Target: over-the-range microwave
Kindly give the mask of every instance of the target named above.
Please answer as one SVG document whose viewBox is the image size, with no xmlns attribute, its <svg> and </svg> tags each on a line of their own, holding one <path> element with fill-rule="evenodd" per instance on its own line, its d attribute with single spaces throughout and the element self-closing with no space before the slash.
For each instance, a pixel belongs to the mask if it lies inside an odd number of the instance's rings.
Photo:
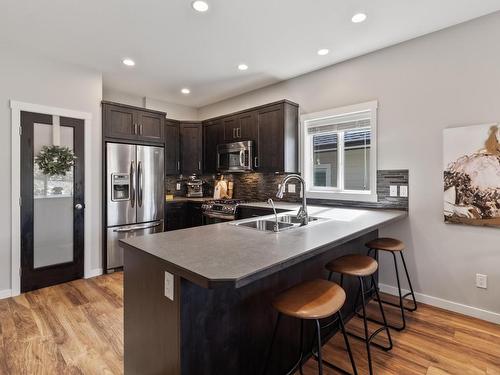
<svg viewBox="0 0 500 375">
<path fill-rule="evenodd" d="M 253 170 L 252 165 L 254 149 L 253 141 L 243 141 L 224 144 L 219 144 L 217 147 L 217 171 L 225 173 L 236 172 L 247 172 Z"/>
</svg>

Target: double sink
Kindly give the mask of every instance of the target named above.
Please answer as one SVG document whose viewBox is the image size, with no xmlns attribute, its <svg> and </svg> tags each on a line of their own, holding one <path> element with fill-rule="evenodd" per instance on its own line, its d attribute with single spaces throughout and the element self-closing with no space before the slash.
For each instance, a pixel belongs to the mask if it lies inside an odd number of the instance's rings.
<svg viewBox="0 0 500 375">
<path fill-rule="evenodd" d="M 242 222 L 231 223 L 232 225 L 244 227 L 262 231 L 279 232 L 283 231 L 297 228 L 301 227 L 301 220 L 295 215 L 285 214 L 277 217 L 277 221 L 269 218 L 260 218 Z M 309 224 L 314 223 L 321 222 L 329 220 L 329 219 L 322 218 L 309 216 L 308 219 Z"/>
</svg>

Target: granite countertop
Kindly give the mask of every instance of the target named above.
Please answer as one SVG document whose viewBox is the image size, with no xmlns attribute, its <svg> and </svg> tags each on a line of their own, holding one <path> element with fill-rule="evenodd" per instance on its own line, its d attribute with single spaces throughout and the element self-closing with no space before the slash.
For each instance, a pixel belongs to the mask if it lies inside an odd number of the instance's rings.
<svg viewBox="0 0 500 375">
<path fill-rule="evenodd" d="M 155 234 L 123 240 L 122 244 L 151 254 L 167 262 L 171 272 L 206 288 L 229 287 L 238 288 L 285 268 L 291 266 L 351 240 L 390 223 L 406 218 L 407 213 L 403 211 L 391 210 L 335 208 L 318 206 L 308 206 L 309 215 L 332 220 L 313 223 L 306 226 L 277 233 L 260 231 L 249 228 L 233 225 L 238 221 L 203 226 Z M 278 207 L 294 209 L 298 208 L 298 204 L 282 203 Z M 264 218 L 274 218 L 273 214 Z M 239 222 L 252 220 L 244 219 Z"/>
</svg>

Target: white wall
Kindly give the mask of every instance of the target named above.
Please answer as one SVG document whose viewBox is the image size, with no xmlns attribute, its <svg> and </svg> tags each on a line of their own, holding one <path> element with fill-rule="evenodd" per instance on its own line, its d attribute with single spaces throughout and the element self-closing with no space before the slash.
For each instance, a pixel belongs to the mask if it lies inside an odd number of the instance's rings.
<svg viewBox="0 0 500 375">
<path fill-rule="evenodd" d="M 285 98 L 299 103 L 303 114 L 376 99 L 379 103 L 378 130 L 378 169 L 410 169 L 410 206 L 409 219 L 382 230 L 382 235 L 398 237 L 408 244 L 407 259 L 415 287 L 420 293 L 467 305 L 500 313 L 500 229 L 443 224 L 442 134 L 443 128 L 459 125 L 476 124 L 500 121 L 500 49 L 497 42 L 500 31 L 500 12 L 321 70 L 203 108 L 199 110 L 200 118 L 204 119 Z M 387 258 L 382 260 L 381 283 L 395 285 L 392 268 Z M 477 289 L 474 284 L 476 272 L 489 275 L 489 290 Z"/>
<path fill-rule="evenodd" d="M 102 78 L 100 73 L 71 65 L 54 62 L 48 59 L 9 50 L 2 45 L 0 63 L 0 119 L 3 135 L 0 139 L 0 170 L 2 174 L 3 182 L 0 186 L 0 246 L 0 294 L 5 295 L 4 291 L 10 289 L 11 279 L 11 170 L 11 118 L 9 100 L 14 100 L 92 113 L 92 155 L 91 159 L 92 173 L 91 179 L 93 183 L 90 197 L 86 197 L 87 201 L 92 199 L 92 212 L 87 211 L 86 215 L 91 215 L 92 228 L 88 228 L 92 234 L 91 241 L 92 245 L 91 266 L 93 270 L 101 268 L 101 246 L 100 242 L 101 220 L 101 119 L 100 102 L 102 98 Z"/>
<path fill-rule="evenodd" d="M 118 91 L 105 87 L 103 89 L 103 98 L 106 100 L 155 110 L 166 112 L 168 118 L 172 119 L 190 121 L 198 121 L 198 111 L 196 108 L 155 99 Z"/>
</svg>

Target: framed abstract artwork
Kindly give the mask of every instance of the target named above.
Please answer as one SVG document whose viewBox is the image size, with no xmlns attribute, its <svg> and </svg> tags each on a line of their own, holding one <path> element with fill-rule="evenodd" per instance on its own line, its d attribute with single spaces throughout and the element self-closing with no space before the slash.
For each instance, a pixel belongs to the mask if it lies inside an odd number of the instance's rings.
<svg viewBox="0 0 500 375">
<path fill-rule="evenodd" d="M 443 138 L 444 164 L 444 220 L 448 223 L 456 223 L 474 225 L 491 226 L 500 228 L 500 133 L 498 124 L 488 124 L 445 129 Z"/>
</svg>

